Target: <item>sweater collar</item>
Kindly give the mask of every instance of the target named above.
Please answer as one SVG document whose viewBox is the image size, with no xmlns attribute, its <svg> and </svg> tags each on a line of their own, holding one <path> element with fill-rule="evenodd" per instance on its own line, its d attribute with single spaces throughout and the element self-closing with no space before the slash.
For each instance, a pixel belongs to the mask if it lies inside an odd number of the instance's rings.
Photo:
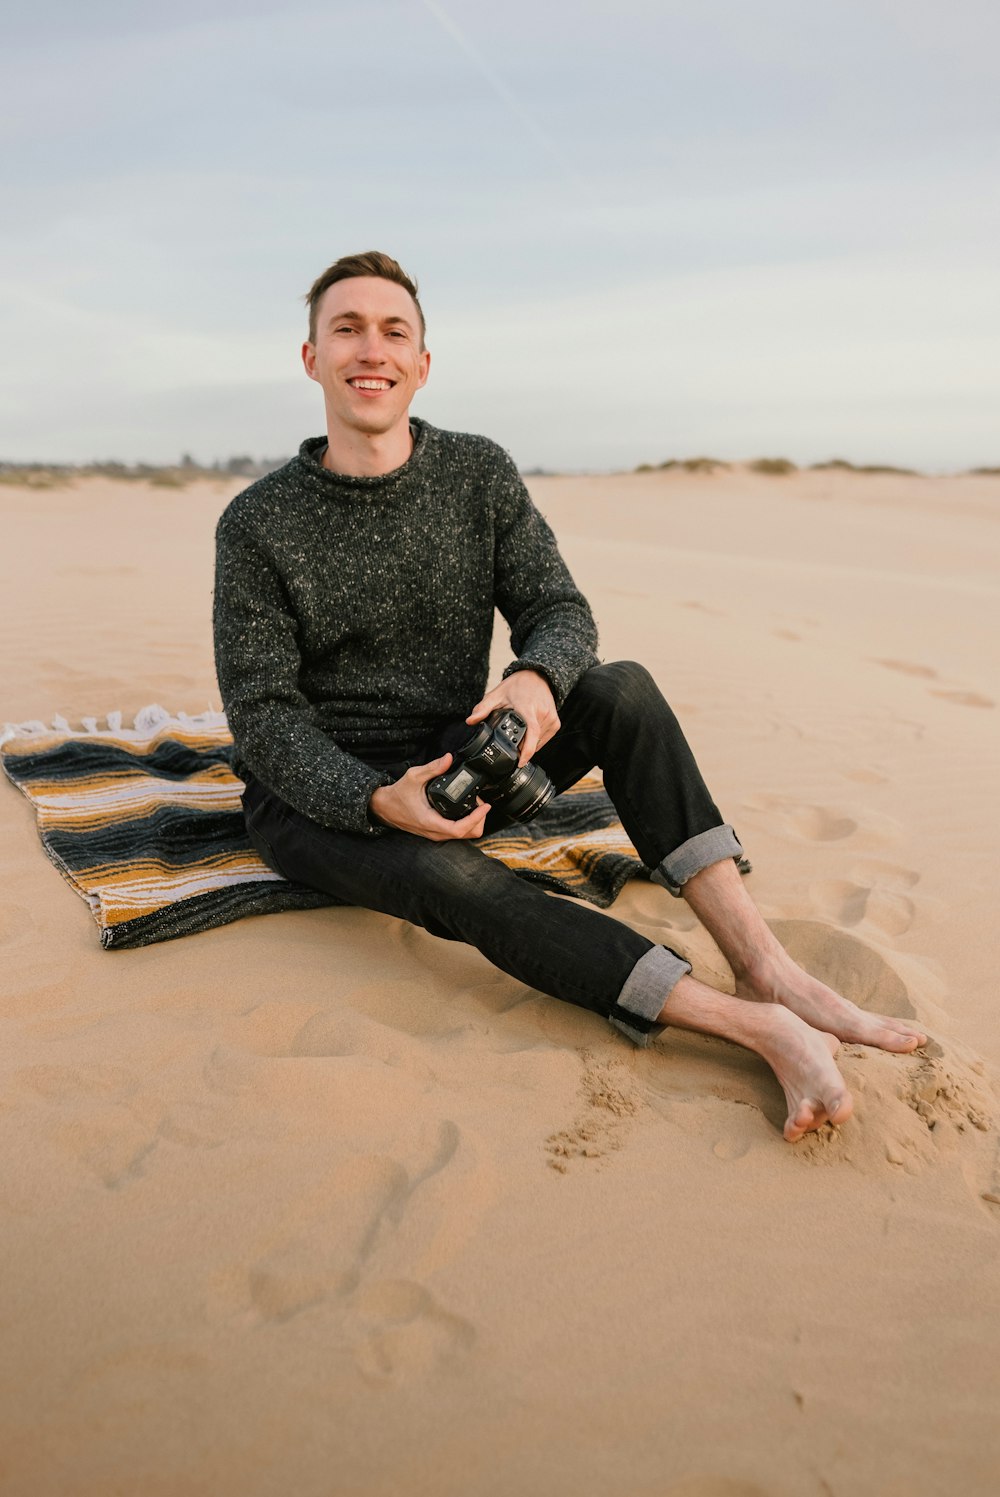
<svg viewBox="0 0 1000 1497">
<path fill-rule="evenodd" d="M 344 475 L 332 472 L 323 466 L 322 457 L 327 445 L 326 434 L 304 439 L 299 450 L 299 460 L 310 474 L 337 489 L 359 493 L 383 489 L 394 485 L 402 478 L 419 471 L 424 465 L 434 428 L 420 418 L 410 417 L 410 426 L 413 438 L 413 448 L 406 462 L 388 473 L 375 475 Z"/>
</svg>

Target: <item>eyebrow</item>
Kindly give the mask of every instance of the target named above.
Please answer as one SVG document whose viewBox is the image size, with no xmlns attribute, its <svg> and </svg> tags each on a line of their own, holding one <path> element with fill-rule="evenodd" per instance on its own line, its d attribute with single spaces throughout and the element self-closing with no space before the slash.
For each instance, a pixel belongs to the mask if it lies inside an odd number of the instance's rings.
<svg viewBox="0 0 1000 1497">
<path fill-rule="evenodd" d="M 359 323 L 364 321 L 362 315 L 353 311 L 347 311 L 335 314 L 328 319 L 327 327 L 339 322 L 349 321 Z M 379 319 L 381 327 L 399 325 L 412 332 L 414 328 L 413 324 L 401 316 L 396 315 Z"/>
</svg>

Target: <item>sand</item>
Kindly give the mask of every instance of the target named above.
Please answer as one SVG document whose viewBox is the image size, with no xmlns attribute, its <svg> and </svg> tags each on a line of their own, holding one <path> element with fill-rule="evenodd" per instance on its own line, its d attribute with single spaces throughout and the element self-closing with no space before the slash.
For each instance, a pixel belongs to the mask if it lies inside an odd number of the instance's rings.
<svg viewBox="0 0 1000 1497">
<path fill-rule="evenodd" d="M 793 953 L 862 1004 L 920 1018 L 934 1040 L 907 1059 L 846 1046 L 841 1062 L 857 1099 L 854 1119 L 790 1147 L 781 1140 L 782 1094 L 760 1061 L 735 1046 L 670 1030 L 650 1051 L 636 1052 L 597 1018 L 528 990 L 462 949 L 370 912 L 336 909 L 260 918 L 138 952 L 103 953 L 89 912 L 44 859 L 26 800 L 0 783 L 2 976 L 0 1490 L 12 1497 L 424 1497 L 841 1497 L 995 1493 L 1000 1487 L 1000 1185 L 995 913 L 999 892 L 1000 480 L 813 472 L 771 477 L 733 471 L 530 480 L 601 623 L 603 657 L 643 659 L 680 713 L 718 800 L 753 858 L 752 892 Z M 217 706 L 209 631 L 213 524 L 234 488 L 206 483 L 175 492 L 91 479 L 62 490 L 1 489 L 3 719 Z M 651 885 L 632 885 L 612 913 L 690 955 L 697 975 L 725 987 L 726 964 L 680 903 Z"/>
</svg>

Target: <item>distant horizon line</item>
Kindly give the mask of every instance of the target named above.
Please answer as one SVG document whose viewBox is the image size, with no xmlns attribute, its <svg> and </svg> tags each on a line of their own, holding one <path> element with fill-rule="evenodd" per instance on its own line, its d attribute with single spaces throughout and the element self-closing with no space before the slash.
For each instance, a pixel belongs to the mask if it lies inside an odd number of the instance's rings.
<svg viewBox="0 0 1000 1497">
<path fill-rule="evenodd" d="M 185 453 L 178 463 L 123 462 L 116 460 L 66 463 L 37 460 L 26 462 L 0 459 L 0 483 L 16 486 L 21 476 L 28 487 L 51 487 L 46 478 L 106 477 L 126 481 L 146 481 L 161 487 L 179 487 L 203 477 L 219 480 L 238 478 L 257 479 L 287 464 L 292 456 L 256 459 L 245 454 L 201 464 Z M 518 469 L 522 477 L 626 476 L 680 471 L 693 474 L 740 468 L 770 476 L 786 476 L 796 472 L 841 471 L 871 476 L 886 475 L 929 477 L 1000 476 L 1000 464 L 934 471 L 887 463 L 858 463 L 838 457 L 801 465 L 781 456 L 732 459 L 701 456 L 667 459 L 658 463 L 643 462 L 631 467 L 570 468 L 535 465 Z"/>
</svg>

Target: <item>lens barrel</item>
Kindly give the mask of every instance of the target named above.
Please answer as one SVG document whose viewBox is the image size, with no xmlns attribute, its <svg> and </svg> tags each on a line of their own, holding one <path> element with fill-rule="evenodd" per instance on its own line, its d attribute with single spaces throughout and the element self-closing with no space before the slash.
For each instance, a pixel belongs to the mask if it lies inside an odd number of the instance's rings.
<svg viewBox="0 0 1000 1497">
<path fill-rule="evenodd" d="M 480 792 L 483 799 L 488 800 L 493 808 L 515 821 L 527 821 L 533 818 L 555 794 L 555 787 L 542 768 L 532 762 L 520 767 L 500 785 Z"/>
</svg>

